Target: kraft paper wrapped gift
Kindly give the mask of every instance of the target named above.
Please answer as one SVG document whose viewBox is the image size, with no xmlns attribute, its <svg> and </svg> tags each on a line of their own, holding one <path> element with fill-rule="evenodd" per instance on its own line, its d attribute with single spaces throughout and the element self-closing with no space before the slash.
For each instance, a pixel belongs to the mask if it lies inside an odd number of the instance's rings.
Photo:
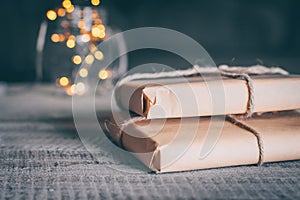
<svg viewBox="0 0 300 200">
<path fill-rule="evenodd" d="M 139 80 L 135 80 L 122 84 L 115 92 L 117 103 L 126 110 L 130 110 L 149 119 L 164 118 L 171 118 L 219 115 L 232 114 L 242 114 L 246 112 L 249 93 L 245 80 L 229 78 L 210 76 L 203 78 L 204 77 L 171 78 Z M 265 112 L 300 109 L 300 76 L 298 75 L 251 75 L 253 85 L 255 104 L 253 112 Z"/>
<path fill-rule="evenodd" d="M 125 127 L 120 128 L 121 125 L 112 120 L 107 123 L 110 138 L 123 148 L 131 152 L 147 166 L 156 173 L 182 171 L 242 165 L 257 164 L 259 157 L 259 151 L 257 139 L 252 133 L 222 118 L 213 118 L 213 122 L 209 117 L 196 117 L 192 118 L 145 120 L 129 124 Z M 266 113 L 243 121 L 243 123 L 259 132 L 262 138 L 264 153 L 264 162 L 273 162 L 300 159 L 300 113 L 296 111 L 287 111 L 289 112 Z M 208 136 L 216 140 L 215 144 L 207 154 L 202 157 L 200 153 L 206 143 Z M 207 134 L 217 134 L 215 136 Z"/>
</svg>

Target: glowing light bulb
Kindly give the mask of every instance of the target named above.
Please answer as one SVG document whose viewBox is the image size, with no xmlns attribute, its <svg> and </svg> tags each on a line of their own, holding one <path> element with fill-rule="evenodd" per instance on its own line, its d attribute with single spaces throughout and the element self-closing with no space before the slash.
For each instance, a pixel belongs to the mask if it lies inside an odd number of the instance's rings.
<svg viewBox="0 0 300 200">
<path fill-rule="evenodd" d="M 99 71 L 98 75 L 99 79 L 104 80 L 108 78 L 109 76 L 109 74 L 107 70 L 103 69 Z"/>
<path fill-rule="evenodd" d="M 59 80 L 59 85 L 64 87 L 68 85 L 70 81 L 69 80 L 67 77 L 61 77 Z"/>
<path fill-rule="evenodd" d="M 103 31 L 105 31 L 105 26 L 101 24 L 97 26 L 99 27 L 98 28 Z"/>
<path fill-rule="evenodd" d="M 98 6 L 100 4 L 100 0 L 91 0 L 91 4 L 95 6 Z"/>
<path fill-rule="evenodd" d="M 88 76 L 88 70 L 85 68 L 81 68 L 79 71 L 79 76 L 83 77 L 84 78 Z"/>
<path fill-rule="evenodd" d="M 54 10 L 50 10 L 48 11 L 47 11 L 46 15 L 49 20 L 54 21 L 57 17 L 57 15 L 55 11 Z"/>
<path fill-rule="evenodd" d="M 59 34 L 59 42 L 61 42 L 65 41 L 65 36 L 63 34 Z"/>
<path fill-rule="evenodd" d="M 81 63 L 82 61 L 81 57 L 78 55 L 74 55 L 76 56 L 73 56 L 72 60 L 74 64 L 78 64 L 77 65 Z"/>
<path fill-rule="evenodd" d="M 94 61 L 94 56 L 90 54 L 85 58 L 86 65 L 87 64 L 91 65 Z"/>
<path fill-rule="evenodd" d="M 60 41 L 60 36 L 57 34 L 52 34 L 51 36 L 51 40 L 56 43 Z"/>
<path fill-rule="evenodd" d="M 69 0 L 65 0 L 62 2 L 62 6 L 67 9 L 71 7 L 72 5 L 71 1 Z"/>
<path fill-rule="evenodd" d="M 70 48 L 74 48 L 76 44 L 75 41 L 76 40 L 68 39 L 66 43 L 67 47 Z"/>
<path fill-rule="evenodd" d="M 70 35 L 68 38 L 68 39 L 73 40 L 74 40 L 75 42 L 76 38 L 74 35 Z"/>
<path fill-rule="evenodd" d="M 76 92 L 76 84 L 72 84 L 70 88 L 70 90 L 72 93 L 73 94 L 77 93 Z"/>
<path fill-rule="evenodd" d="M 103 60 L 104 58 L 104 56 L 102 52 L 100 51 L 96 51 L 94 54 L 95 58 L 98 60 Z"/>
<path fill-rule="evenodd" d="M 101 31 L 99 35 L 99 39 L 100 37 L 101 39 L 105 37 L 105 31 Z"/>
<path fill-rule="evenodd" d="M 93 27 L 92 30 L 92 34 L 94 37 L 98 37 L 100 34 L 100 29 L 97 27 Z"/>
<path fill-rule="evenodd" d="M 69 13 L 73 12 L 75 8 L 74 5 L 72 5 L 68 8 L 66 8 L 66 11 Z"/>
<path fill-rule="evenodd" d="M 59 8 L 57 12 L 57 15 L 61 17 L 65 16 L 66 12 L 67 11 L 63 8 Z"/>
</svg>

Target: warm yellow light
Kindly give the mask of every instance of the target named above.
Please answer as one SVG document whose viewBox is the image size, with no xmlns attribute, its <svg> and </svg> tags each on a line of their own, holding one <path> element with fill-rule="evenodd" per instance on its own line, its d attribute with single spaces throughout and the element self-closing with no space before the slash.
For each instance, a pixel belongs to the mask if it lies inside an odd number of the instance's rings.
<svg viewBox="0 0 300 200">
<path fill-rule="evenodd" d="M 88 70 L 85 68 L 81 68 L 79 71 L 79 76 L 83 77 L 84 78 L 88 76 Z"/>
<path fill-rule="evenodd" d="M 61 42 L 65 41 L 65 36 L 63 34 L 59 34 L 59 42 Z"/>
<path fill-rule="evenodd" d="M 94 61 L 94 56 L 90 54 L 85 58 L 86 65 L 87 64 L 91 65 Z"/>
<path fill-rule="evenodd" d="M 62 2 L 62 6 L 67 9 L 71 7 L 72 5 L 71 1 L 69 0 L 65 0 Z"/>
<path fill-rule="evenodd" d="M 101 31 L 99 35 L 99 38 L 104 38 L 105 36 L 105 31 Z"/>
<path fill-rule="evenodd" d="M 67 38 L 70 40 L 74 40 L 75 42 L 76 38 L 74 35 L 71 35 Z"/>
<path fill-rule="evenodd" d="M 71 89 L 71 86 L 67 85 L 69 86 L 64 87 L 64 89 L 67 95 L 72 96 L 74 94 Z"/>
<path fill-rule="evenodd" d="M 57 15 L 55 11 L 54 10 L 51 10 L 47 11 L 46 15 L 48 19 L 53 21 L 54 20 L 57 18 Z"/>
<path fill-rule="evenodd" d="M 94 54 L 95 58 L 98 60 L 103 60 L 104 56 L 102 52 L 100 51 L 96 51 Z"/>
<path fill-rule="evenodd" d="M 51 36 L 51 40 L 56 43 L 57 42 L 61 41 L 60 40 L 60 36 L 57 34 L 52 34 Z"/>
<path fill-rule="evenodd" d="M 91 0 L 92 5 L 97 6 L 100 4 L 100 0 Z"/>
<path fill-rule="evenodd" d="M 68 8 L 66 8 L 66 11 L 69 13 L 73 12 L 75 8 L 74 5 L 72 5 Z"/>
<path fill-rule="evenodd" d="M 93 44 L 90 44 L 90 50 L 93 54 L 96 50 L 97 52 L 97 47 Z"/>
<path fill-rule="evenodd" d="M 59 85 L 65 87 L 63 86 L 67 86 L 69 83 L 70 82 L 68 78 L 66 77 L 61 77 L 59 80 Z"/>
<path fill-rule="evenodd" d="M 74 64 L 80 64 L 82 61 L 81 57 L 78 55 L 74 55 L 76 56 L 73 56 L 72 60 Z"/>
<path fill-rule="evenodd" d="M 57 12 L 57 15 L 61 17 L 65 16 L 66 12 L 67 11 L 63 8 L 59 8 Z"/>
<path fill-rule="evenodd" d="M 95 25 L 92 29 L 92 35 L 95 37 L 99 37 L 101 33 L 101 30 L 96 26 Z"/>
<path fill-rule="evenodd" d="M 105 26 L 101 24 L 97 26 L 100 30 L 105 31 Z"/>
<path fill-rule="evenodd" d="M 109 74 L 107 70 L 103 69 L 99 71 L 98 75 L 99 79 L 105 80 L 106 79 L 109 77 Z"/>
<path fill-rule="evenodd" d="M 76 93 L 76 84 L 72 84 L 70 88 L 71 93 L 74 94 Z"/>
<path fill-rule="evenodd" d="M 66 43 L 67 47 L 70 48 L 74 48 L 76 44 L 74 40 L 70 39 L 68 39 Z"/>
</svg>

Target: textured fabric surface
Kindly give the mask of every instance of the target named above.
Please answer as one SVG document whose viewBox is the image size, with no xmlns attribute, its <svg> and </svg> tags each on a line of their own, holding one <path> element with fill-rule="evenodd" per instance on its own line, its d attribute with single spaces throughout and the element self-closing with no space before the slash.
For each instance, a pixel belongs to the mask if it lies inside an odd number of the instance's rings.
<svg viewBox="0 0 300 200">
<path fill-rule="evenodd" d="M 38 87 L 30 92 L 17 95 L 7 95 L 1 97 L 0 108 L 2 112 L 0 116 L 0 199 L 11 198 L 34 199 L 75 199 L 97 199 L 101 198 L 118 199 L 178 198 L 213 199 L 300 199 L 300 161 L 294 161 L 266 164 L 262 167 L 252 166 L 231 167 L 178 173 L 154 174 L 141 169 L 132 171 L 131 166 L 107 159 L 105 153 L 96 158 L 85 149 L 76 132 L 70 110 L 70 98 L 43 94 Z"/>
</svg>

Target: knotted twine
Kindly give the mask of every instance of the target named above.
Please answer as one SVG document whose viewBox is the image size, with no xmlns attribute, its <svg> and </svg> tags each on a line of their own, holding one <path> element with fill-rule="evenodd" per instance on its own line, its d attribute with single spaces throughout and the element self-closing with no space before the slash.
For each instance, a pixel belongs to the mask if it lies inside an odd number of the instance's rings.
<svg viewBox="0 0 300 200">
<path fill-rule="evenodd" d="M 234 66 L 230 67 L 227 65 L 222 65 L 217 68 L 209 67 L 199 67 L 198 65 L 194 65 L 192 68 L 167 72 L 145 73 L 137 73 L 127 76 L 119 81 L 118 86 L 130 81 L 138 79 L 151 79 L 160 78 L 175 77 L 188 76 L 195 75 L 203 73 L 220 73 L 221 76 L 227 77 L 235 79 L 240 79 L 245 81 L 247 86 L 248 94 L 248 98 L 246 110 L 245 114 L 237 115 L 226 115 L 225 119 L 231 123 L 253 134 L 256 138 L 259 151 L 258 165 L 262 165 L 264 161 L 264 149 L 263 140 L 261 135 L 258 131 L 244 123 L 243 123 L 242 119 L 247 119 L 252 117 L 254 108 L 254 89 L 252 81 L 250 75 L 276 74 L 288 75 L 289 73 L 281 68 L 275 67 L 268 68 L 260 65 L 256 65 L 248 67 L 236 67 Z M 138 122 L 146 120 L 147 118 L 142 116 L 138 116 L 124 121 L 120 124 L 119 139 L 119 144 L 122 144 L 122 133 L 125 128 L 129 125 Z M 106 123 L 105 124 L 106 129 L 109 130 Z"/>
</svg>

